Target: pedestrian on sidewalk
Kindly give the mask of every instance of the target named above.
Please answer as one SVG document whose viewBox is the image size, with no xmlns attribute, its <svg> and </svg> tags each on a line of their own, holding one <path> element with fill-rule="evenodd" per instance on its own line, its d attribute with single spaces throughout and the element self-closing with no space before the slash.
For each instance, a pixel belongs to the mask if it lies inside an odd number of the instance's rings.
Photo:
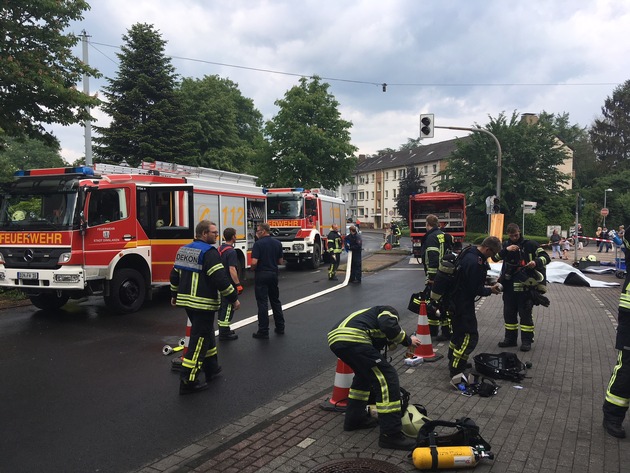
<svg viewBox="0 0 630 473">
<path fill-rule="evenodd" d="M 563 238 L 562 242 L 561 243 L 563 255 L 563 260 L 567 260 L 570 258 L 568 257 L 571 245 L 573 244 L 571 239 L 567 238 Z"/>
<path fill-rule="evenodd" d="M 218 248 L 222 263 L 233 286 L 236 290 L 239 296 L 243 291 L 238 272 L 239 263 L 238 256 L 234 247 L 236 240 L 236 230 L 231 227 L 226 227 L 223 232 L 224 243 Z M 234 306 L 227 298 L 221 298 L 221 305 L 218 316 L 219 338 L 220 341 L 232 341 L 238 339 L 238 335 L 232 330 L 230 326 L 234 313 Z"/>
<path fill-rule="evenodd" d="M 285 321 L 282 308 L 282 304 L 279 298 L 278 275 L 278 266 L 284 264 L 282 245 L 279 241 L 270 236 L 271 227 L 266 222 L 258 225 L 256 234 L 258 239 L 253 245 L 252 252 L 251 267 L 255 273 L 255 294 L 258 310 L 258 330 L 252 334 L 253 338 L 260 339 L 269 339 L 269 328 L 268 303 L 271 304 L 275 327 L 274 332 L 282 336 L 285 332 Z"/>
<path fill-rule="evenodd" d="M 185 308 L 191 325 L 188 349 L 182 360 L 182 368 L 180 378 L 180 394 L 196 393 L 207 388 L 207 382 L 221 371 L 218 360 L 214 329 L 214 314 L 220 307 L 222 296 L 234 305 L 236 311 L 240 306 L 236 289 L 232 285 L 224 269 L 217 249 L 213 246 L 219 233 L 215 224 L 207 220 L 203 220 L 196 225 L 194 242 L 180 248 L 177 253 L 173 270 L 170 275 L 171 305 Z M 205 381 L 198 380 L 198 374 L 201 369 L 205 374 Z"/>
<path fill-rule="evenodd" d="M 497 282 L 492 286 L 485 286 L 486 277 L 489 266 L 487 260 L 497 254 L 501 249 L 501 241 L 497 238 L 492 236 L 484 239 L 480 246 L 472 246 L 462 251 L 458 267 L 454 291 L 450 299 L 453 331 L 448 353 L 450 374 L 451 378 L 461 373 L 473 366 L 467 361 L 477 345 L 479 337 L 475 307 L 475 301 L 480 296 L 487 296 L 501 293 L 500 286 Z"/>
<path fill-rule="evenodd" d="M 551 245 L 552 251 L 552 259 L 555 259 L 557 254 L 557 259 L 561 259 L 561 252 L 560 243 L 562 239 L 562 238 L 559 234 L 557 229 L 554 229 L 552 235 L 550 236 L 549 243 Z"/>
<path fill-rule="evenodd" d="M 534 332 L 533 311 L 534 301 L 530 290 L 547 289 L 544 285 L 546 278 L 545 266 L 550 262 L 550 258 L 546 251 L 533 240 L 527 240 L 522 237 L 519 226 L 515 223 L 510 223 L 507 227 L 508 241 L 504 242 L 501 251 L 492 259 L 496 262 L 503 260 L 499 281 L 503 284 L 503 291 L 505 334 L 505 339 L 497 344 L 500 348 L 517 346 L 520 319 L 521 343 L 521 351 L 530 351 L 534 338 Z M 528 283 L 532 279 L 539 280 L 536 287 L 532 288 Z"/>
<path fill-rule="evenodd" d="M 400 389 L 398 374 L 380 350 L 401 344 L 408 347 L 420 345 L 420 341 L 417 337 L 407 335 L 399 323 L 399 315 L 396 309 L 390 306 L 375 306 L 352 313 L 336 324 L 328 334 L 328 343 L 332 352 L 353 370 L 354 374 L 344 420 L 344 431 L 352 431 L 380 426 L 379 447 L 410 451 L 415 445 L 415 439 L 407 438 L 402 432 Z M 378 420 L 371 418 L 366 409 L 371 393 L 375 398 Z"/>
<path fill-rule="evenodd" d="M 327 236 L 327 250 L 329 255 L 330 261 L 328 272 L 328 280 L 337 281 L 336 273 L 340 264 L 341 253 L 343 249 L 343 240 L 339 231 L 339 227 L 337 224 L 333 224 L 330 231 Z"/>
<path fill-rule="evenodd" d="M 611 243 L 607 240 L 609 240 L 609 232 L 607 228 L 608 227 L 603 227 L 602 230 L 600 237 L 600 238 L 605 241 L 601 241 L 599 246 L 598 253 L 602 252 L 602 249 L 606 248 L 606 254 L 612 247 Z"/>
<path fill-rule="evenodd" d="M 606 392 L 603 407 L 603 426 L 607 433 L 614 437 L 625 438 L 626 434 L 623 423 L 627 411 L 630 405 L 630 273 L 627 272 L 620 297 L 618 311 L 618 323 L 615 348 L 619 350 L 618 354 L 617 363 L 614 368 Z M 621 239 L 617 236 L 613 237 L 613 241 L 622 248 L 626 261 L 630 250 L 630 245 L 625 236 Z"/>
<path fill-rule="evenodd" d="M 349 282 L 361 284 L 362 274 L 362 264 L 361 260 L 362 252 L 362 239 L 355 226 L 349 226 L 349 235 L 346 235 L 345 244 L 346 252 L 352 252 L 352 257 Z"/>
<path fill-rule="evenodd" d="M 596 246 L 598 249 L 599 250 L 601 242 L 599 240 L 601 237 L 602 231 L 602 227 L 600 226 L 598 226 L 596 231 L 595 234 L 596 242 Z"/>
</svg>

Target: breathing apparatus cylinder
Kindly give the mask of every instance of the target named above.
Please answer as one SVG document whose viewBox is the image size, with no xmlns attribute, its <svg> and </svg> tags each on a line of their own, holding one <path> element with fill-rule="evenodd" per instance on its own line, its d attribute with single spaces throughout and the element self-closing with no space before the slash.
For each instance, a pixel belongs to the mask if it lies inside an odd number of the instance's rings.
<svg viewBox="0 0 630 473">
<path fill-rule="evenodd" d="M 449 289 L 452 284 L 454 283 L 456 267 L 452 261 L 442 260 L 439 266 L 431 288 L 430 298 L 435 301 L 439 302 Z"/>
<path fill-rule="evenodd" d="M 422 470 L 471 468 L 477 465 L 481 458 L 494 458 L 491 453 L 468 446 L 445 446 L 443 447 L 419 447 L 414 449 L 412 455 L 412 460 L 415 468 Z"/>
</svg>

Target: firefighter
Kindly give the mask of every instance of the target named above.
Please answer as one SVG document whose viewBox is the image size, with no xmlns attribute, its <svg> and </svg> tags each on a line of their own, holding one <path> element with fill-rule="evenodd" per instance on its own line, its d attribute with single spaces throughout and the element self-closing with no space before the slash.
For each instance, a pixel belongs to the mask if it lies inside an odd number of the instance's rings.
<svg viewBox="0 0 630 473">
<path fill-rule="evenodd" d="M 426 299 L 429 300 L 429 294 L 440 264 L 446 255 L 452 248 L 452 238 L 441 230 L 439 226 L 439 220 L 437 216 L 429 214 L 426 219 L 426 227 L 427 231 L 423 243 L 423 251 L 422 261 L 425 273 Z M 439 308 L 440 310 L 438 315 L 437 308 L 427 302 L 427 314 L 430 332 L 431 336 L 437 341 L 446 341 L 451 339 L 451 324 L 447 306 L 443 303 Z"/>
<path fill-rule="evenodd" d="M 344 430 L 349 431 L 371 428 L 380 425 L 379 446 L 383 448 L 410 450 L 415 446 L 415 439 L 405 437 L 402 431 L 400 391 L 398 375 L 395 369 L 381 352 L 386 347 L 401 344 L 405 346 L 418 346 L 421 342 L 414 336 L 409 337 L 400 326 L 398 314 L 395 308 L 388 306 L 376 306 L 355 312 L 341 320 L 328 334 L 328 343 L 332 352 L 352 369 L 354 373 L 344 420 Z M 375 397 L 378 421 L 370 417 L 366 409 L 370 393 Z"/>
<path fill-rule="evenodd" d="M 236 289 L 239 296 L 243 291 L 243 287 L 240 282 L 238 269 L 239 265 L 238 256 L 234 248 L 236 241 L 236 230 L 231 227 L 226 227 L 223 232 L 224 243 L 218 248 L 222 263 L 233 286 Z M 224 341 L 232 341 L 238 339 L 238 335 L 229 327 L 234 314 L 234 305 L 224 297 L 222 297 L 218 318 L 219 336 L 219 340 Z"/>
<path fill-rule="evenodd" d="M 520 350 L 524 352 L 530 351 L 534 338 L 534 330 L 533 313 L 534 299 L 531 290 L 547 290 L 544 286 L 546 275 L 545 266 L 551 261 L 548 253 L 533 240 L 525 240 L 521 235 L 519 226 L 511 222 L 507 227 L 508 241 L 504 242 L 502 250 L 493 257 L 493 261 L 503 261 L 501 272 L 499 280 L 503 285 L 503 291 L 505 334 L 505 339 L 497 344 L 500 348 L 517 346 L 520 319 L 521 343 Z M 539 278 L 538 284 L 533 287 L 527 282 Z"/>
<path fill-rule="evenodd" d="M 207 220 L 203 220 L 196 225 L 194 242 L 180 248 L 176 256 L 175 264 L 170 276 L 171 297 L 171 306 L 184 307 L 191 323 L 190 336 L 188 349 L 182 360 L 182 368 L 180 378 L 180 394 L 196 393 L 207 388 L 209 380 L 220 372 L 214 330 L 214 314 L 220 307 L 221 297 L 225 297 L 237 310 L 240 305 L 237 294 L 226 273 L 217 249 L 213 246 L 219 233 L 215 224 Z M 205 372 L 205 382 L 198 379 L 200 369 Z"/>
<path fill-rule="evenodd" d="M 618 311 L 618 323 L 615 348 L 619 351 L 616 365 L 613 370 L 606 392 L 603 407 L 603 426 L 607 433 L 618 438 L 625 438 L 626 434 L 622 424 L 630 404 L 630 276 L 627 272 L 620 297 Z M 621 237 L 615 234 L 612 238 L 615 244 L 620 245 L 627 262 L 630 248 L 630 244 L 625 235 Z"/>
<path fill-rule="evenodd" d="M 358 232 L 357 227 L 353 226 L 349 226 L 349 233 L 346 235 L 344 243 L 346 252 L 352 252 L 352 258 L 350 270 L 350 277 L 349 282 L 354 283 L 361 284 L 362 272 L 362 263 L 361 259 L 362 247 L 362 240 L 361 236 Z"/>
<path fill-rule="evenodd" d="M 337 224 L 333 224 L 330 231 L 327 236 L 327 249 L 330 259 L 330 265 L 328 271 L 328 280 L 337 281 L 336 273 L 340 264 L 341 255 L 343 248 L 343 240 L 341 235 L 339 232 L 339 227 Z"/>
<path fill-rule="evenodd" d="M 484 239 L 481 245 L 463 250 L 458 265 L 455 285 L 450 301 L 453 331 L 448 352 L 450 374 L 451 378 L 463 372 L 472 366 L 468 361 L 470 355 L 476 346 L 479 338 L 475 308 L 476 297 L 497 294 L 501 291 L 500 286 L 497 282 L 492 286 L 485 286 L 486 277 L 489 266 L 487 259 L 492 257 L 501 250 L 501 243 L 499 239 L 491 236 Z"/>
<path fill-rule="evenodd" d="M 399 247 L 400 245 L 400 238 L 402 233 L 399 227 L 396 223 L 392 223 L 390 227 L 391 232 L 393 236 L 392 240 L 392 246 L 395 247 Z"/>
</svg>

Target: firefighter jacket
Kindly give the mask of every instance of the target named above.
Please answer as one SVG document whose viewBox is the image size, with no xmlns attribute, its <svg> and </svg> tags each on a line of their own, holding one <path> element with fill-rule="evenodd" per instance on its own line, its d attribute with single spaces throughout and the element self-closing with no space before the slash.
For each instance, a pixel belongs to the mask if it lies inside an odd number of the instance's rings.
<svg viewBox="0 0 630 473">
<path fill-rule="evenodd" d="M 626 349 L 630 349 L 630 274 L 626 270 L 626 275 L 622 289 L 619 302 L 619 315 L 623 311 L 628 319 L 628 332 L 625 336 L 626 340 L 625 341 Z M 626 261 L 628 260 L 628 255 L 630 252 L 630 243 L 624 234 L 621 238 L 622 242 L 621 248 Z"/>
<path fill-rule="evenodd" d="M 464 250 L 461 255 L 458 264 L 456 280 L 455 286 L 452 297 L 454 301 L 472 301 L 479 296 L 488 296 L 492 293 L 490 287 L 485 286 L 486 278 L 489 265 L 481 252 L 475 247 L 471 247 Z"/>
<path fill-rule="evenodd" d="M 345 239 L 345 246 L 347 250 L 355 252 L 360 252 L 362 249 L 362 239 L 358 232 L 354 233 L 350 232 Z"/>
<path fill-rule="evenodd" d="M 209 244 L 200 240 L 194 240 L 193 242 L 180 248 L 177 253 L 174 267 L 170 275 L 170 285 L 172 297 L 176 298 L 176 305 L 182 307 L 198 310 L 214 311 L 220 309 L 221 296 L 225 297 L 230 303 L 235 303 L 237 299 L 237 293 L 226 273 L 219 254 L 216 248 Z"/>
<path fill-rule="evenodd" d="M 371 345 L 380 350 L 387 346 L 401 344 L 408 347 L 411 343 L 411 339 L 399 325 L 397 311 L 391 306 L 376 306 L 374 307 L 360 310 L 349 315 L 334 327 L 328 334 L 328 343 L 330 347 L 341 348 L 355 344 L 364 344 Z"/>
<path fill-rule="evenodd" d="M 432 282 L 435 278 L 440 264 L 444 257 L 446 249 L 446 235 L 443 231 L 436 227 L 434 227 L 426 233 L 423 247 L 424 251 L 422 260 L 427 280 Z"/>
<path fill-rule="evenodd" d="M 549 263 L 551 258 L 546 251 L 542 248 L 534 240 L 526 240 L 521 236 L 518 241 L 514 242 L 510 240 L 503 242 L 502 250 L 492 258 L 494 262 L 503 261 L 503 265 L 501 271 L 500 280 L 504 287 L 504 291 L 508 291 L 520 292 L 527 291 L 534 286 L 545 282 L 546 278 L 546 273 L 545 266 Z M 513 245 L 519 245 L 519 251 L 508 251 L 507 247 Z M 524 268 L 530 261 L 534 261 L 536 264 L 535 268 Z"/>
<path fill-rule="evenodd" d="M 331 230 L 327 236 L 327 248 L 328 252 L 336 254 L 340 254 L 343 249 L 343 240 L 341 234 L 337 231 Z"/>
</svg>

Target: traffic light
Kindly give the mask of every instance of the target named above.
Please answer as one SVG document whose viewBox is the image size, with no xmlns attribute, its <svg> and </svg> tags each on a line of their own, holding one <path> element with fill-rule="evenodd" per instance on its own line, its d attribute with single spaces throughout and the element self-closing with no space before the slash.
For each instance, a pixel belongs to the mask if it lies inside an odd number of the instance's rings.
<svg viewBox="0 0 630 473">
<path fill-rule="evenodd" d="M 578 213 L 580 213 L 581 214 L 584 209 L 585 204 L 586 202 L 585 198 L 578 195 Z"/>
<path fill-rule="evenodd" d="M 495 196 L 493 199 L 492 206 L 492 213 L 498 214 L 499 212 L 500 214 L 500 200 L 499 198 Z"/>
<path fill-rule="evenodd" d="M 434 114 L 420 114 L 420 138 L 434 138 Z"/>
</svg>

